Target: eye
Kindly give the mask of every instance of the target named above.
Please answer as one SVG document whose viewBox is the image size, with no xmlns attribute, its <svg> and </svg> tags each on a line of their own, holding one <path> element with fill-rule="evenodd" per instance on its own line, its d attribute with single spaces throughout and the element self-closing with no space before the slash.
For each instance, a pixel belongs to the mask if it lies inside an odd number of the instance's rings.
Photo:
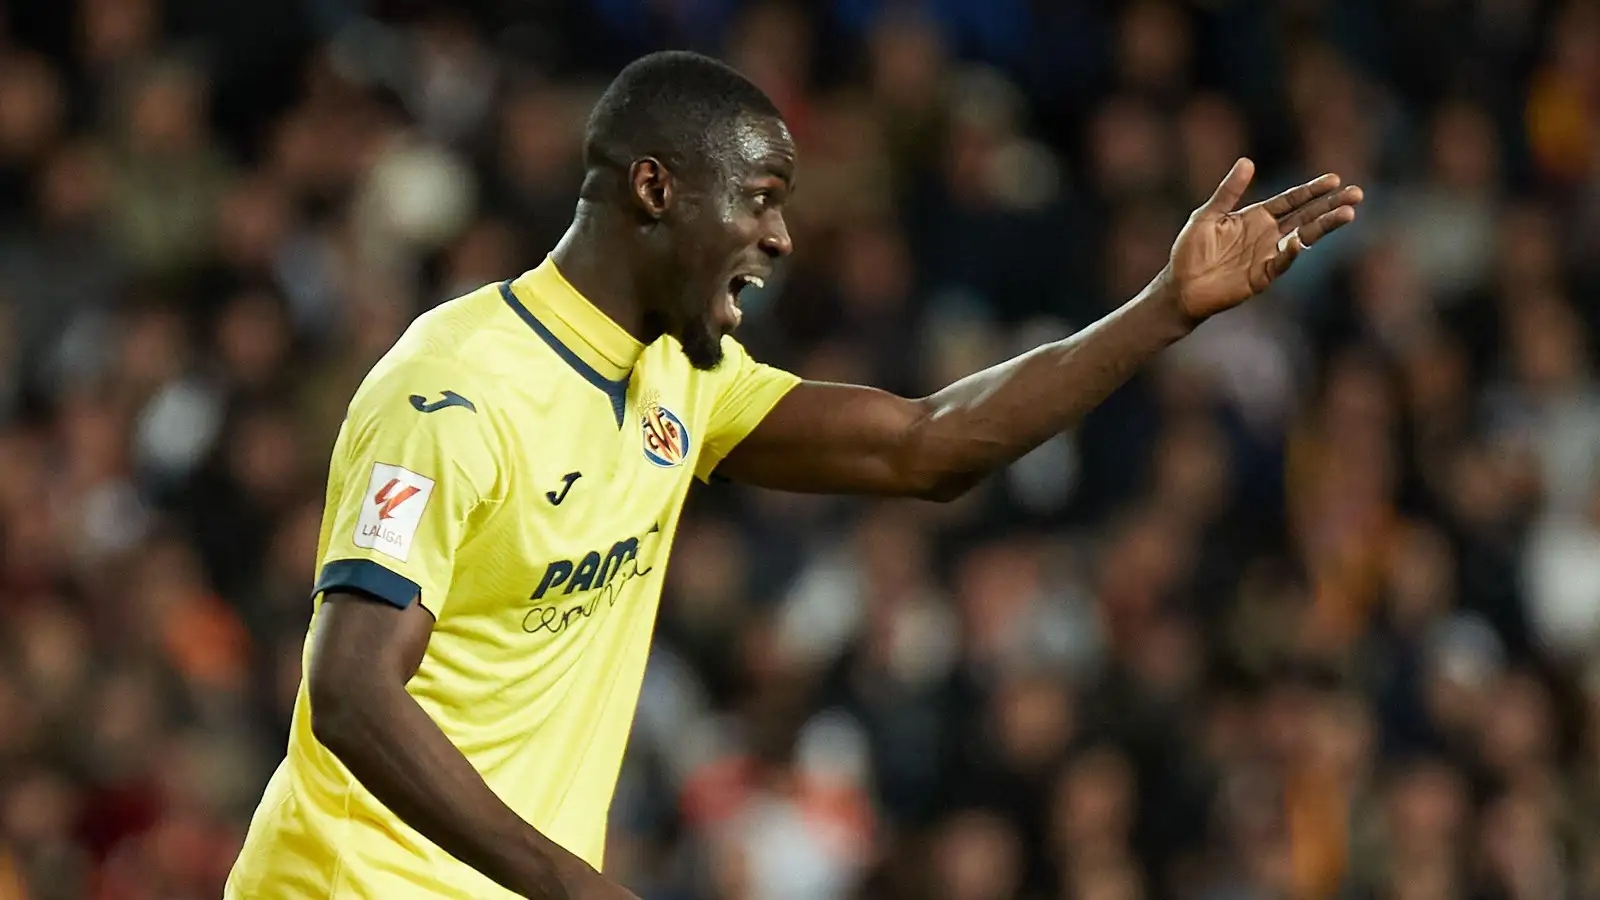
<svg viewBox="0 0 1600 900">
<path fill-rule="evenodd" d="M 754 195 L 754 199 L 757 206 L 764 209 L 772 205 L 774 198 L 774 193 L 770 190 L 760 190 Z"/>
</svg>

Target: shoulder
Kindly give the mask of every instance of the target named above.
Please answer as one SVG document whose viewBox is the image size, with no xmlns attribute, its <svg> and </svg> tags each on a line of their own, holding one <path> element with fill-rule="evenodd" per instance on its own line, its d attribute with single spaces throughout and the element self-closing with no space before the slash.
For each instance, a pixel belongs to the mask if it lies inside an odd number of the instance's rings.
<svg viewBox="0 0 1600 900">
<path fill-rule="evenodd" d="M 665 338 L 652 347 L 658 361 L 651 366 L 652 373 L 667 373 L 665 378 L 657 377 L 651 378 L 655 385 L 676 384 L 678 392 L 692 399 L 701 414 L 709 415 L 751 392 L 763 393 L 787 391 L 799 382 L 799 378 L 779 368 L 758 362 L 740 342 L 729 335 L 722 338 L 723 359 L 716 368 L 708 370 L 697 369 L 689 363 L 675 339 Z"/>
<path fill-rule="evenodd" d="M 691 377 L 705 385 L 713 385 L 719 389 L 723 389 L 747 376 L 753 368 L 772 368 L 761 363 L 739 340 L 730 335 L 726 335 L 721 339 L 722 361 L 716 368 L 709 370 L 698 370 L 689 365 L 681 350 L 674 345 L 675 354 L 685 368 L 691 373 Z"/>
<path fill-rule="evenodd" d="M 390 353 L 370 371 L 348 406 L 335 455 L 353 463 L 366 460 L 407 468 L 436 479 L 466 480 L 484 497 L 498 492 L 507 456 L 507 439 L 486 381 L 472 366 L 465 366 L 452 357 L 417 353 Z"/>
<path fill-rule="evenodd" d="M 724 358 L 724 364 L 718 370 L 726 369 L 729 362 L 742 362 L 753 358 L 747 348 L 737 339 L 731 335 L 723 335 L 721 342 Z"/>
<path fill-rule="evenodd" d="M 644 379 L 640 385 L 643 394 L 675 398 L 675 402 L 709 411 L 727 390 L 749 358 L 743 346 L 731 337 L 723 337 L 723 359 L 715 369 L 699 369 L 689 362 L 676 338 L 667 336 L 659 339 L 648 347 L 635 370 L 634 380 Z"/>
<path fill-rule="evenodd" d="M 490 284 L 445 302 L 418 316 L 384 355 L 372 366 L 356 393 L 354 403 L 379 401 L 400 393 L 407 401 L 413 393 L 429 398 L 447 389 L 463 395 L 465 387 L 481 393 L 496 380 L 493 375 L 502 368 L 500 359 L 507 352 L 499 336 L 504 330 L 497 284 Z"/>
<path fill-rule="evenodd" d="M 406 329 L 386 356 L 397 360 L 416 359 L 448 359 L 467 367 L 483 364 L 485 348 L 495 343 L 494 336 L 505 329 L 505 311 L 498 284 L 488 284 L 444 302 L 418 316 Z"/>
<path fill-rule="evenodd" d="M 712 374 L 722 392 L 742 392 L 754 389 L 772 389 L 788 390 L 801 381 L 798 377 L 781 368 L 760 361 L 747 350 L 744 345 L 731 336 L 724 336 L 722 343 L 723 361 Z"/>
<path fill-rule="evenodd" d="M 487 381 L 477 367 L 454 355 L 423 352 L 402 352 L 398 347 L 383 358 L 369 371 L 352 400 L 352 408 L 381 409 L 395 403 L 417 411 L 442 397 L 460 398 L 453 402 L 472 413 L 479 413 L 478 400 L 483 394 L 482 387 Z"/>
<path fill-rule="evenodd" d="M 439 346 L 434 342 L 407 337 L 403 339 L 371 368 L 355 392 L 346 410 L 346 421 L 355 439 L 380 443 L 426 441 L 454 447 L 479 446 L 494 451 L 503 442 L 492 379 L 470 354 L 453 345 Z"/>
</svg>

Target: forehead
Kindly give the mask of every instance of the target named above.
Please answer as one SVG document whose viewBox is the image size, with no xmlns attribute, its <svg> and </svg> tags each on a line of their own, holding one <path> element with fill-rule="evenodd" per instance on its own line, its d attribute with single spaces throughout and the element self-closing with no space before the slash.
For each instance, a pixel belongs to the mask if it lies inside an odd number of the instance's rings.
<svg viewBox="0 0 1600 900">
<path fill-rule="evenodd" d="M 741 179 L 766 175 L 776 176 L 786 181 L 793 181 L 797 153 L 795 144 L 785 123 L 780 119 L 770 117 L 742 116 L 729 128 L 718 154 L 725 170 L 729 174 Z"/>
</svg>

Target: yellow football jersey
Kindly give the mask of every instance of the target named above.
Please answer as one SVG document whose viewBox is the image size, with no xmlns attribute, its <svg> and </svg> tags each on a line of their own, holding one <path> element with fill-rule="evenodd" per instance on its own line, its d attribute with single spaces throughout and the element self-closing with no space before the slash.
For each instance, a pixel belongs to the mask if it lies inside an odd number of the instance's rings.
<svg viewBox="0 0 1600 900">
<path fill-rule="evenodd" d="M 693 476 L 705 477 L 799 379 L 752 360 L 733 339 L 724 338 L 725 362 L 712 373 L 695 370 L 671 337 L 644 346 L 585 300 L 547 260 L 530 273 L 449 302 L 419 318 L 358 388 L 334 448 L 320 540 L 316 605 L 327 590 L 354 589 L 403 607 L 416 597 L 437 619 L 424 659 L 407 689 L 508 805 L 546 836 L 598 868 L 602 862 L 607 815 L 637 702 L 672 538 Z M 227 886 L 229 900 L 491 898 L 511 895 L 422 837 L 377 801 L 312 735 L 308 694 L 301 682 L 285 760 L 270 780 Z"/>
</svg>

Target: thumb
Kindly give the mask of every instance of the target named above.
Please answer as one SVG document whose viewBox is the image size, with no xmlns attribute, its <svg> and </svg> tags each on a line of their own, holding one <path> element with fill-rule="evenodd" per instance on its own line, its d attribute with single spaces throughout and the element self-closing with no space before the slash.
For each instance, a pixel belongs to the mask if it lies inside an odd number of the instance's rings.
<svg viewBox="0 0 1600 900">
<path fill-rule="evenodd" d="M 1197 212 L 1207 216 L 1221 216 L 1233 211 L 1254 177 L 1254 162 L 1247 158 L 1239 158 L 1215 190 L 1213 194 Z"/>
</svg>

